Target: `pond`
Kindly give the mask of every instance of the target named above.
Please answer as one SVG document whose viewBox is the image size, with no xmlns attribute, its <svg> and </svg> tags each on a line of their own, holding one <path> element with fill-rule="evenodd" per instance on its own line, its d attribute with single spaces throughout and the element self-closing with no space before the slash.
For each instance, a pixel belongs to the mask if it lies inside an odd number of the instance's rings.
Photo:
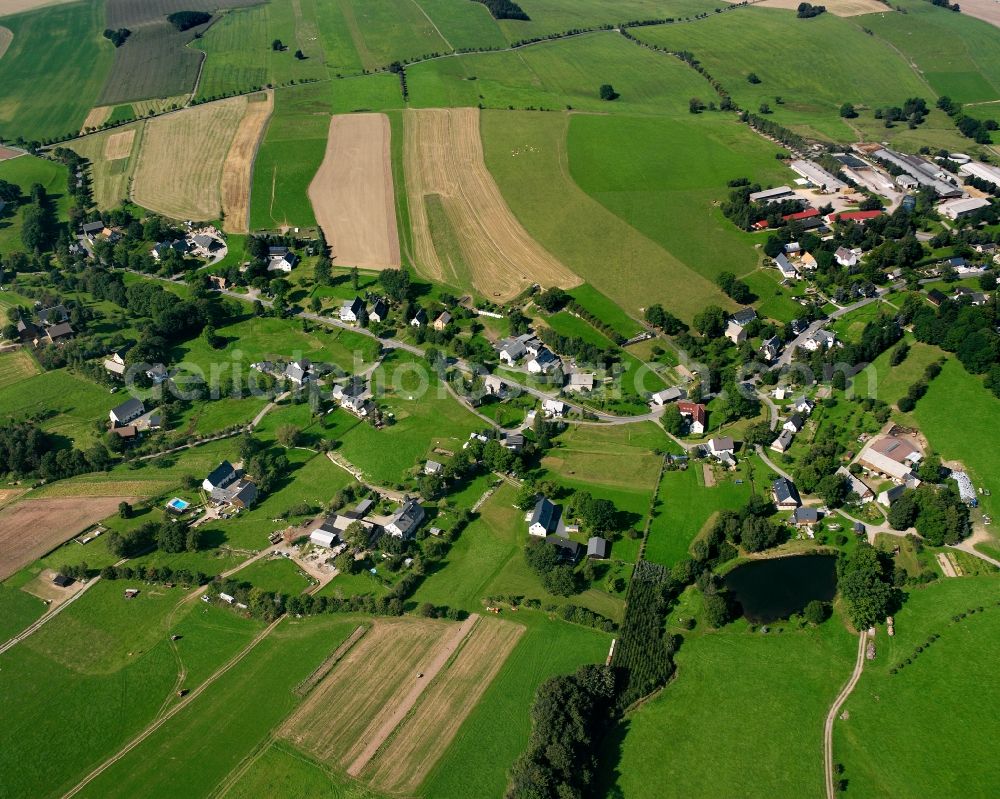
<svg viewBox="0 0 1000 799">
<path fill-rule="evenodd" d="M 724 579 L 725 584 L 742 606 L 745 618 L 756 623 L 773 622 L 799 612 L 812 600 L 832 601 L 836 590 L 836 555 L 807 555 L 758 560 L 739 566 L 727 574 Z"/>
</svg>

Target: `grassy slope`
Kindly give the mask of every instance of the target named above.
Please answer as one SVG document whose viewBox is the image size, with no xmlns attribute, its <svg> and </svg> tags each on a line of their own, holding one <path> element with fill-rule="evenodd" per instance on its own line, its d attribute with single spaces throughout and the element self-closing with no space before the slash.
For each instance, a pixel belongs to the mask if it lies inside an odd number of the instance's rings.
<svg viewBox="0 0 1000 799">
<path fill-rule="evenodd" d="M 31 186 L 36 183 L 43 185 L 50 197 L 55 198 L 58 218 L 62 221 L 66 221 L 69 204 L 69 198 L 66 192 L 68 171 L 64 165 L 28 155 L 0 162 L 0 179 L 19 185 L 25 198 L 30 195 Z M 17 209 L 5 208 L 0 217 L 0 252 L 25 251 L 20 235 L 24 205 Z"/>
<path fill-rule="evenodd" d="M 739 230 L 723 216 L 717 205 L 727 194 L 726 182 L 733 177 L 749 175 L 765 184 L 789 179 L 790 172 L 773 159 L 774 147 L 730 118 L 709 114 L 667 120 L 600 116 L 573 116 L 569 129 L 568 144 L 571 174 L 579 186 L 611 211 L 656 242 L 691 269 L 712 280 L 721 270 L 744 274 L 757 266 L 758 254 L 753 250 L 754 237 Z"/>
<path fill-rule="evenodd" d="M 566 143 L 569 116 L 538 113 L 515 113 L 491 111 L 482 115 L 482 135 L 487 165 L 514 214 L 530 234 L 566 265 L 609 298 L 634 314 L 654 302 L 660 302 L 678 315 L 689 320 L 707 304 L 714 302 L 723 303 L 725 299 L 712 283 L 688 268 L 671 254 L 605 208 L 580 189 L 570 177 Z"/>
<path fill-rule="evenodd" d="M 460 48 L 504 47 L 506 40 L 497 20 L 493 18 L 488 9 L 480 3 L 457 4 L 446 0 L 417 0 L 417 4 L 432 20 L 452 48 Z"/>
<path fill-rule="evenodd" d="M 933 795 L 989 796 L 1000 779 L 1000 771 L 990 743 L 1000 734 L 1000 723 L 994 710 L 1000 699 L 1000 685 L 990 675 L 1000 653 L 1000 610 L 996 603 L 998 584 L 996 577 L 945 579 L 911 593 L 903 609 L 896 616 L 896 636 L 890 639 L 881 629 L 877 640 L 878 658 L 869 665 L 845 707 L 850 720 L 838 721 L 834 729 L 835 760 L 844 763 L 850 793 L 869 796 L 915 797 Z M 913 655 L 916 646 L 924 644 L 932 632 L 942 636 L 894 676 L 887 671 Z M 952 615 L 981 605 L 986 609 L 955 624 Z"/>
<path fill-rule="evenodd" d="M 6 138 L 44 139 L 78 130 L 96 100 L 113 59 L 113 46 L 100 36 L 104 28 L 104 3 L 75 3 L 4 18 L 3 24 L 13 32 L 13 41 L 0 62 L 0 134 Z"/>
<path fill-rule="evenodd" d="M 763 635 L 749 632 L 741 622 L 716 633 L 688 635 L 677 657 L 678 673 L 674 681 L 658 696 L 627 719 L 616 773 L 617 786 L 628 799 L 651 797 L 682 797 L 759 796 L 796 798 L 821 795 L 823 779 L 822 731 L 825 712 L 852 668 L 855 641 L 835 618 L 818 629 Z"/>
</svg>

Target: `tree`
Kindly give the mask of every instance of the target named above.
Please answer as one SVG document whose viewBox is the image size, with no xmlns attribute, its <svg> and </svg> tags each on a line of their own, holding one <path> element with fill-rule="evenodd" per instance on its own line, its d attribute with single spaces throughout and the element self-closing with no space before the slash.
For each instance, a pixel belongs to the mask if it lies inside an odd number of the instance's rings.
<svg viewBox="0 0 1000 799">
<path fill-rule="evenodd" d="M 350 551 L 343 552 L 334 559 L 334 565 L 340 573 L 349 575 L 354 573 L 357 569 L 358 562 Z"/>
<path fill-rule="evenodd" d="M 916 494 L 911 490 L 906 490 L 891 504 L 888 514 L 888 523 L 896 530 L 905 530 L 914 525 L 919 509 L 916 500 Z"/>
<path fill-rule="evenodd" d="M 721 628 L 731 620 L 731 609 L 726 597 L 722 592 L 710 592 L 704 595 L 703 602 L 703 606 L 706 620 L 711 627 L 716 628 Z"/>
<path fill-rule="evenodd" d="M 281 51 L 285 48 L 281 40 L 276 38 L 271 42 L 271 47 L 273 51 Z"/>
<path fill-rule="evenodd" d="M 608 101 L 612 101 L 618 98 L 619 94 L 614 89 L 612 85 L 608 84 L 604 84 L 600 86 L 599 95 L 601 100 Z"/>
<path fill-rule="evenodd" d="M 852 103 L 845 103 L 840 107 L 839 114 L 841 118 L 850 119 L 858 117 L 858 113 Z"/>
<path fill-rule="evenodd" d="M 661 418 L 661 423 L 666 431 L 675 436 L 682 435 L 684 428 L 684 420 L 676 403 L 672 403 L 666 407 Z"/>
<path fill-rule="evenodd" d="M 761 83 L 761 79 L 754 72 L 750 72 L 747 76 L 747 81 L 751 84 L 757 85 Z"/>
<path fill-rule="evenodd" d="M 721 308 L 714 305 L 710 305 L 700 312 L 694 318 L 694 326 L 697 331 L 707 338 L 716 338 L 722 335 L 725 329 L 726 317 L 725 311 Z"/>
<path fill-rule="evenodd" d="M 830 608 L 829 604 L 818 600 L 812 600 L 806 606 L 803 611 L 803 616 L 808 623 L 815 625 L 821 624 L 830 616 Z"/>
<path fill-rule="evenodd" d="M 851 621 L 857 631 L 864 630 L 883 620 L 887 614 L 895 596 L 895 590 L 891 584 L 891 570 L 883 560 L 878 551 L 865 541 L 861 541 L 851 555 L 841 557 L 837 565 L 839 590 L 846 603 Z"/>
<path fill-rule="evenodd" d="M 693 114 L 699 114 L 706 107 L 701 99 L 696 97 L 692 97 L 689 101 L 689 112 Z"/>
<path fill-rule="evenodd" d="M 768 103 L 762 102 L 759 106 L 758 110 L 760 114 L 764 114 L 764 115 L 772 113 L 771 109 Z"/>
<path fill-rule="evenodd" d="M 276 431 L 276 437 L 279 442 L 287 448 L 294 447 L 299 440 L 301 431 L 298 427 L 292 424 L 288 423 L 279 426 Z"/>
<path fill-rule="evenodd" d="M 318 285 L 325 286 L 330 285 L 332 281 L 331 266 L 331 260 L 324 254 L 318 259 L 314 272 L 314 277 Z"/>
<path fill-rule="evenodd" d="M 356 266 L 351 268 L 350 274 L 351 286 L 353 291 L 356 292 L 359 290 L 359 271 Z"/>
<path fill-rule="evenodd" d="M 816 489 L 816 493 L 819 494 L 828 507 L 833 508 L 839 507 L 846 500 L 848 492 L 848 483 L 842 474 L 828 474 L 820 480 Z"/>
<path fill-rule="evenodd" d="M 370 539 L 370 534 L 368 529 L 360 521 L 354 521 L 346 529 L 342 537 L 345 542 L 349 544 L 352 548 L 359 549 L 367 547 Z"/>
<path fill-rule="evenodd" d="M 294 54 L 294 57 L 298 60 L 305 60 L 306 56 L 304 54 L 301 49 L 297 49 Z"/>
<path fill-rule="evenodd" d="M 132 514 L 132 507 L 127 501 L 123 501 L 119 503 L 118 509 L 120 518 L 125 519 L 131 518 Z"/>
</svg>

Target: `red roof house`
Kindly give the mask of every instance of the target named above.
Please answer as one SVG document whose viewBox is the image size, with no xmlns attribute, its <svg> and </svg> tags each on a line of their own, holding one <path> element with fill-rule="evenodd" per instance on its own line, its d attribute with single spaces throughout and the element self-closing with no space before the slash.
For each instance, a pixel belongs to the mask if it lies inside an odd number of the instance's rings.
<svg viewBox="0 0 1000 799">
<path fill-rule="evenodd" d="M 866 211 L 851 211 L 828 214 L 827 219 L 830 222 L 843 221 L 853 221 L 861 223 L 882 215 L 883 211 L 878 209 Z"/>
<path fill-rule="evenodd" d="M 801 220 L 819 216 L 819 210 L 814 208 L 810 208 L 805 210 L 782 216 L 783 221 L 790 221 Z"/>
</svg>

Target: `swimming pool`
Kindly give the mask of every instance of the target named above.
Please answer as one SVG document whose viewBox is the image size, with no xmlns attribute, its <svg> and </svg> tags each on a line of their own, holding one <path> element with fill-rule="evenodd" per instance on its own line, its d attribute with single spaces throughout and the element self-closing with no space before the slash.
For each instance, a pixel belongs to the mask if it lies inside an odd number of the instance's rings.
<svg viewBox="0 0 1000 799">
<path fill-rule="evenodd" d="M 182 512 L 189 507 L 190 503 L 182 499 L 175 497 L 166 504 L 168 508 L 175 511 Z"/>
</svg>

